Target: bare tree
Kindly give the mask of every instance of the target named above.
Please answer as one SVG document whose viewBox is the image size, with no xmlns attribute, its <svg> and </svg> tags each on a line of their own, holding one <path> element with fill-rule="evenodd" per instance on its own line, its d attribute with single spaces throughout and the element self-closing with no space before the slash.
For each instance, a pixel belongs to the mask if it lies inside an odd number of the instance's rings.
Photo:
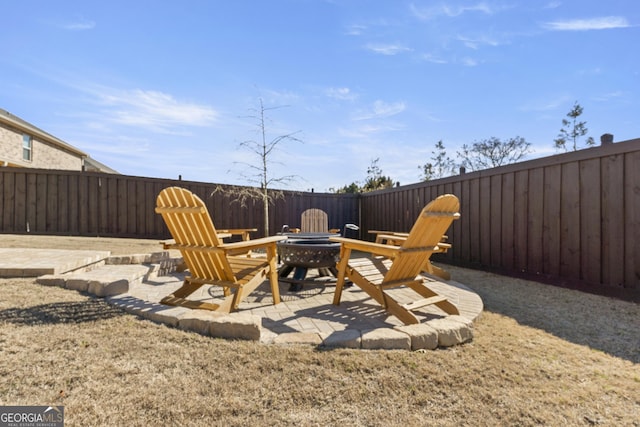
<svg viewBox="0 0 640 427">
<path fill-rule="evenodd" d="M 378 164 L 379 158 L 374 159 L 376 160 L 372 160 L 371 165 L 367 169 L 367 177 L 364 186 L 362 187 L 362 191 L 365 192 L 388 188 L 392 188 L 394 184 L 393 180 L 388 176 L 384 176 L 382 171 Z"/>
<path fill-rule="evenodd" d="M 251 187 L 234 186 L 224 189 L 218 187 L 213 192 L 222 191 L 234 197 L 236 201 L 244 206 L 248 200 L 259 200 L 263 203 L 264 219 L 264 235 L 269 237 L 269 206 L 278 198 L 283 198 L 283 190 L 275 190 L 271 187 L 278 184 L 286 185 L 298 177 L 293 175 L 274 177 L 269 173 L 273 164 L 273 155 L 280 144 L 286 141 L 303 142 L 296 136 L 300 131 L 285 134 L 269 139 L 267 135 L 267 124 L 268 118 L 265 112 L 285 107 L 284 106 L 270 107 L 264 107 L 263 98 L 259 98 L 259 108 L 249 110 L 253 113 L 245 117 L 255 121 L 257 138 L 240 142 L 239 147 L 248 151 L 252 154 L 253 161 L 235 163 L 243 166 L 244 170 L 240 173 Z"/>
<path fill-rule="evenodd" d="M 432 151 L 432 161 L 418 167 L 422 170 L 423 175 L 422 180 L 425 181 L 441 178 L 455 174 L 455 163 L 447 154 L 442 139 L 435 144 L 435 151 Z"/>
<path fill-rule="evenodd" d="M 561 148 L 566 151 L 566 145 L 569 140 L 573 143 L 573 151 L 577 150 L 577 139 L 586 135 L 588 131 L 586 127 L 586 122 L 579 122 L 578 117 L 583 114 L 583 109 L 576 100 L 572 109 L 566 114 L 569 119 L 562 119 L 562 127 L 557 139 L 554 140 L 556 148 Z M 596 144 L 592 137 L 588 137 L 586 141 L 586 146 L 592 146 Z"/>
<path fill-rule="evenodd" d="M 395 185 L 391 177 L 383 175 L 382 169 L 378 166 L 379 157 L 373 160 L 367 170 L 367 176 L 363 185 L 360 185 L 359 182 L 353 182 L 338 189 L 332 188 L 329 190 L 335 193 L 359 193 L 372 191 L 380 189 L 391 188 Z"/>
<path fill-rule="evenodd" d="M 531 144 L 521 137 L 517 136 L 506 141 L 502 141 L 495 137 L 473 143 L 471 147 L 465 144 L 462 147 L 462 151 L 457 152 L 458 156 L 461 160 L 461 165 L 472 170 L 478 170 L 496 167 L 516 162 L 529 153 Z"/>
</svg>

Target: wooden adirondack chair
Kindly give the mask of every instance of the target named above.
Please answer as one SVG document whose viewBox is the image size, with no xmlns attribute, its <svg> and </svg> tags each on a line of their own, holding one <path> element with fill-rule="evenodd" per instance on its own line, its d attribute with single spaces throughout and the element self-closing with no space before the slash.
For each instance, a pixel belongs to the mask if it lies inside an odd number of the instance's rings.
<svg viewBox="0 0 640 427">
<path fill-rule="evenodd" d="M 311 208 L 304 211 L 301 215 L 301 231 L 304 233 L 328 233 L 328 218 L 327 214 L 323 210 L 315 208 Z"/>
<path fill-rule="evenodd" d="M 401 245 L 410 233 L 374 230 L 369 230 L 369 233 L 376 235 L 375 242 L 378 243 L 384 243 L 392 245 Z M 428 259 L 423 267 L 423 272 L 440 277 L 445 280 L 450 280 L 451 276 L 449 272 L 432 264 Z M 448 237 L 447 235 L 443 235 L 438 245 L 438 250 L 433 253 L 445 253 L 453 246 L 449 243 L 447 243 Z"/>
<path fill-rule="evenodd" d="M 398 246 L 337 237 L 329 239 L 341 243 L 341 259 L 338 265 L 338 277 L 333 304 L 339 305 L 346 279 L 348 279 L 367 293 L 391 314 L 397 317 L 406 324 L 416 324 L 420 321 L 411 311 L 430 305 L 435 305 L 448 314 L 459 314 L 457 307 L 427 286 L 424 277 L 420 275 L 431 254 L 439 250 L 438 244 L 453 221 L 459 218 L 459 200 L 453 195 L 448 194 L 439 197 L 425 206 L 408 235 L 403 237 L 402 244 Z M 421 297 L 402 304 L 389 294 L 391 289 L 405 287 L 414 291 Z M 352 250 L 367 252 L 375 256 L 368 258 L 350 259 Z"/>
<path fill-rule="evenodd" d="M 231 243 L 224 243 L 215 228 L 204 202 L 199 197 L 188 190 L 178 187 L 170 187 L 161 191 L 157 198 L 156 213 L 161 214 L 174 240 L 168 247 L 180 251 L 190 273 L 185 279 L 183 286 L 173 293 L 160 301 L 164 304 L 225 312 L 236 310 L 243 298 L 257 288 L 265 279 L 269 278 L 274 305 L 280 302 L 276 261 L 276 242 L 285 238 L 283 235 Z M 213 303 L 186 299 L 203 285 L 215 285 L 223 288 L 224 297 L 220 303 Z M 232 255 L 260 248 L 266 248 L 266 258 L 253 258 Z"/>
<path fill-rule="evenodd" d="M 301 224 L 300 228 L 290 228 L 288 232 L 297 233 L 331 233 L 333 234 L 341 232 L 339 229 L 328 229 L 328 218 L 327 213 L 320 209 L 316 208 L 310 208 L 302 212 L 301 217 Z"/>
</svg>

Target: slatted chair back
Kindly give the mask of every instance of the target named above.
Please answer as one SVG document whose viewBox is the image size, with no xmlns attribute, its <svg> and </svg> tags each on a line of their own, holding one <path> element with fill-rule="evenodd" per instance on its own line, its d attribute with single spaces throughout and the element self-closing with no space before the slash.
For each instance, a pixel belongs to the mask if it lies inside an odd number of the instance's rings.
<svg viewBox="0 0 640 427">
<path fill-rule="evenodd" d="M 213 250 L 222 243 L 207 209 L 202 199 L 188 190 L 178 187 L 170 187 L 161 191 L 157 198 L 156 205 L 156 212 L 161 214 L 175 242 L 175 248 L 179 249 L 183 258 L 189 269 L 192 277 L 213 279 L 234 282 L 235 278 L 226 256 L 223 252 Z"/>
<path fill-rule="evenodd" d="M 432 253 L 438 250 L 438 244 L 454 220 L 459 218 L 459 202 L 456 196 L 448 194 L 440 196 L 424 207 L 402 245 L 383 281 L 383 285 L 404 280 L 413 280 L 421 271 L 423 266 L 428 260 Z"/>
<path fill-rule="evenodd" d="M 328 233 L 328 218 L 327 214 L 323 210 L 315 208 L 311 208 L 304 211 L 301 216 L 301 231 L 304 233 Z"/>
</svg>

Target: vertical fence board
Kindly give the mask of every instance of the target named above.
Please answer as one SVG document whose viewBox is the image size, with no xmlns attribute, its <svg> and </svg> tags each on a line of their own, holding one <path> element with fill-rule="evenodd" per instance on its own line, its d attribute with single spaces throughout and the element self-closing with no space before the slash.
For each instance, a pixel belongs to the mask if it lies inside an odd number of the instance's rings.
<svg viewBox="0 0 640 427">
<path fill-rule="evenodd" d="M 69 230 L 69 198 L 61 199 L 56 196 L 58 206 L 57 211 L 57 223 L 54 230 L 52 232 L 59 230 Z M 58 192 L 62 194 L 69 194 L 68 176 L 62 174 L 58 176 L 57 182 Z"/>
<path fill-rule="evenodd" d="M 525 272 L 529 270 L 527 268 L 528 254 L 528 220 L 529 216 L 528 207 L 529 185 L 528 187 L 529 177 L 529 171 L 519 171 L 515 173 L 514 190 L 514 258 L 515 268 L 519 271 Z"/>
<path fill-rule="evenodd" d="M 128 180 L 126 192 L 127 192 L 127 235 L 135 234 L 137 223 L 137 196 L 136 191 L 137 187 L 135 181 Z"/>
<path fill-rule="evenodd" d="M 471 224 L 472 208 L 469 194 L 470 180 L 465 180 L 461 182 L 460 200 L 461 206 L 461 216 L 467 219 L 461 223 L 461 238 L 459 246 L 460 258 L 463 263 L 471 263 L 471 241 L 472 237 L 471 230 Z"/>
<path fill-rule="evenodd" d="M 625 237 L 625 266 L 624 270 L 625 274 L 625 288 L 640 290 L 640 237 L 640 196 L 640 161 L 640 151 L 628 154 L 625 157 Z"/>
<path fill-rule="evenodd" d="M 146 199 L 146 204 L 145 208 L 143 212 L 144 236 L 146 237 L 153 236 L 155 220 L 155 211 L 154 213 L 155 205 L 155 195 L 152 183 L 145 181 L 144 184 L 144 191 Z"/>
<path fill-rule="evenodd" d="M 26 230 L 26 206 L 27 190 L 26 173 L 17 173 L 15 179 L 15 199 L 14 226 L 16 230 L 22 232 Z"/>
<path fill-rule="evenodd" d="M 36 231 L 37 225 L 38 204 L 37 193 L 37 175 L 33 173 L 27 173 L 27 193 L 26 216 L 26 232 L 29 233 Z"/>
<path fill-rule="evenodd" d="M 617 287 L 623 286 L 624 280 L 624 203 L 620 203 L 624 198 L 624 155 L 602 157 L 602 257 L 602 283 Z"/>
<path fill-rule="evenodd" d="M 579 166 L 577 162 L 562 164 L 561 183 L 562 198 L 561 201 L 561 257 L 560 272 L 561 276 L 571 278 L 580 278 L 580 213 L 579 215 L 580 202 Z"/>
<path fill-rule="evenodd" d="M 127 184 L 125 179 L 117 179 L 116 186 L 116 194 L 114 198 L 117 204 L 116 210 L 116 214 L 118 219 L 118 227 L 117 231 L 119 234 L 123 234 L 127 233 L 128 227 L 128 217 L 127 213 L 128 209 Z"/>
<path fill-rule="evenodd" d="M 3 200 L 2 221 L 4 229 L 8 232 L 16 232 L 14 217 L 15 217 L 15 174 L 5 174 L 3 178 Z"/>
<path fill-rule="evenodd" d="M 153 218 L 154 222 L 154 226 L 153 231 L 148 237 L 163 238 L 168 235 L 168 230 L 162 219 L 161 215 L 155 213 L 155 209 L 157 197 L 160 192 L 166 187 L 162 182 L 152 181 L 151 185 L 152 189 L 152 197 L 153 205 L 154 209 L 151 214 Z"/>
<path fill-rule="evenodd" d="M 46 226 L 45 231 L 48 233 L 55 233 L 58 229 L 58 205 L 60 198 L 58 197 L 59 191 L 57 175 L 51 175 L 47 181 L 46 194 Z"/>
<path fill-rule="evenodd" d="M 581 226 L 580 233 L 581 237 L 580 258 L 582 275 L 583 279 L 592 284 L 601 284 L 601 278 L 601 193 L 600 189 L 601 177 L 600 158 L 580 162 L 580 208 L 579 210 L 581 218 L 580 222 Z"/>
<path fill-rule="evenodd" d="M 144 181 L 137 181 L 135 190 L 136 196 L 136 226 L 135 235 L 146 235 L 146 220 L 147 212 L 151 211 L 152 205 L 148 203 L 147 198 L 146 186 Z"/>
<path fill-rule="evenodd" d="M 470 217 L 470 226 L 469 230 L 470 236 L 470 261 L 476 265 L 481 265 L 480 251 L 481 229 L 480 215 L 477 214 L 481 212 L 480 205 L 481 200 L 480 197 L 480 179 L 472 179 L 469 186 L 469 205 L 473 213 Z"/>
<path fill-rule="evenodd" d="M 108 191 L 104 191 L 106 190 L 108 178 L 103 176 L 95 176 L 92 182 L 92 202 L 94 209 L 93 213 L 94 219 L 94 224 L 93 226 L 96 233 L 100 236 L 105 236 L 107 227 L 107 211 L 105 210 L 105 206 L 108 202 Z M 129 237 L 126 233 L 122 235 Z"/>
<path fill-rule="evenodd" d="M 71 235 L 77 235 L 79 231 L 78 218 L 78 213 L 79 209 L 78 204 L 78 189 L 79 175 L 68 175 L 68 199 L 67 203 L 68 209 L 68 218 L 69 224 L 68 229 Z"/>
<path fill-rule="evenodd" d="M 490 236 L 491 240 L 490 245 L 490 265 L 497 266 L 501 265 L 502 248 L 501 229 L 501 224 L 503 220 L 502 215 L 502 175 L 494 175 L 490 177 L 491 196 L 490 194 Z"/>
<path fill-rule="evenodd" d="M 540 274 L 543 269 L 543 261 L 542 257 L 543 251 L 543 242 L 544 194 L 544 168 L 537 168 L 529 171 L 528 190 L 528 198 L 527 239 L 527 271 L 536 274 Z"/>
<path fill-rule="evenodd" d="M 79 208 L 78 221 L 79 231 L 81 235 L 85 235 L 89 234 L 89 209 L 88 207 L 89 203 L 89 199 L 88 195 L 89 191 L 88 187 L 89 185 L 87 177 L 82 177 L 79 183 L 78 188 L 78 200 Z"/>
<path fill-rule="evenodd" d="M 107 224 L 108 230 L 109 228 L 109 233 L 117 234 L 119 231 L 118 210 L 117 185 L 119 180 L 115 177 L 107 179 L 104 185 L 106 193 L 106 209 L 108 213 Z"/>
<path fill-rule="evenodd" d="M 99 194 L 100 178 L 92 175 L 88 177 L 88 219 L 89 217 L 88 225 L 89 233 L 100 235 L 99 225 L 100 205 Z"/>
<path fill-rule="evenodd" d="M 515 173 L 506 173 L 502 175 L 502 216 L 503 220 L 501 226 L 501 250 L 502 254 L 500 267 L 508 271 L 513 271 L 515 263 L 515 248 L 514 229 L 515 223 L 514 219 L 515 187 Z"/>
<path fill-rule="evenodd" d="M 492 242 L 491 227 L 491 204 L 492 200 L 491 195 L 491 177 L 482 177 L 479 181 L 479 212 L 480 216 L 479 237 L 479 248 L 480 252 L 479 257 L 480 263 L 485 266 L 491 266 L 491 246 Z"/>
<path fill-rule="evenodd" d="M 451 233 L 449 233 L 454 235 L 450 236 L 449 243 L 450 241 L 457 252 L 462 245 L 462 232 L 463 226 L 467 221 L 467 219 L 463 217 L 464 213 L 462 203 L 460 200 L 461 205 L 460 209 L 461 215 L 460 219 L 454 221 L 451 229 Z M 462 185 L 460 181 L 451 184 L 451 193 L 457 196 L 459 200 L 461 199 Z M 454 259 L 453 250 L 447 252 L 447 257 L 450 261 Z"/>
<path fill-rule="evenodd" d="M 560 241 L 561 233 L 560 226 L 561 204 L 561 166 L 556 165 L 545 168 L 544 179 L 544 198 L 542 242 L 542 259 L 543 273 L 549 275 L 556 276 L 560 276 Z"/>
</svg>

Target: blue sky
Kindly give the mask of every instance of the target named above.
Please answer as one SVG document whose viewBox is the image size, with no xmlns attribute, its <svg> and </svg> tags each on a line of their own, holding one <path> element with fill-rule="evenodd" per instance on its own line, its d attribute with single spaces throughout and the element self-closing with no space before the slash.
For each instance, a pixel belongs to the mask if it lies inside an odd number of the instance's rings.
<svg viewBox="0 0 640 427">
<path fill-rule="evenodd" d="M 436 142 L 442 140 L 452 158 L 461 146 L 492 137 L 506 139 L 520 135 L 534 146 L 533 158 L 558 153 L 554 146 L 563 119 L 576 101 L 585 109 L 581 118 L 597 142 L 602 133 L 613 133 L 617 142 L 640 137 L 640 54 L 640 2 L 625 0 L 579 0 L 365 1 L 361 0 L 107 1 L 46 1 L 24 0 L 3 3 L 0 19 L 0 107 L 83 150 L 122 174 L 246 185 L 242 162 L 256 163 L 260 160 L 239 145 L 246 140 L 257 140 L 256 121 L 251 119 L 261 97 L 266 107 L 282 107 L 267 111 L 267 139 L 295 132 L 302 142 L 284 141 L 270 157 L 272 177 L 299 176 L 286 189 L 325 191 L 365 179 L 367 168 L 376 157 L 384 174 L 405 185 L 420 181 L 420 166 L 429 161 Z"/>
</svg>

